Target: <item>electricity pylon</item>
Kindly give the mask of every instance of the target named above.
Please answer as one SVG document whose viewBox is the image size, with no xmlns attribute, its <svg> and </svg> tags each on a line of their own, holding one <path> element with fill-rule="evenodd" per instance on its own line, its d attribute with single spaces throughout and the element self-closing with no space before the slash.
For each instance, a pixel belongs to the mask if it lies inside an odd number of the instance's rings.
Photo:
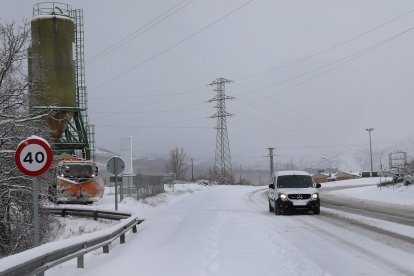
<svg viewBox="0 0 414 276">
<path fill-rule="evenodd" d="M 214 170 L 214 179 L 220 184 L 234 184 L 234 177 L 232 171 L 231 159 L 230 150 L 227 127 L 226 117 L 234 115 L 226 112 L 225 101 L 228 100 L 234 99 L 234 97 L 226 96 L 225 93 L 225 84 L 232 82 L 224 78 L 218 78 L 208 85 L 213 86 L 214 84 L 217 88 L 213 91 L 217 91 L 217 95 L 208 102 L 216 101 L 218 103 L 215 107 L 218 111 L 209 118 L 217 118 L 217 126 L 215 159 Z"/>
</svg>

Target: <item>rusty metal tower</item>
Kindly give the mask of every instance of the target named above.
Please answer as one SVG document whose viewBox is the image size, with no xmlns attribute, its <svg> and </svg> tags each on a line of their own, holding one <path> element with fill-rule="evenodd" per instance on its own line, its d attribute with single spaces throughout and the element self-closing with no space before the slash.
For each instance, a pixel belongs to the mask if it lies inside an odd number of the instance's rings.
<svg viewBox="0 0 414 276">
<path fill-rule="evenodd" d="M 218 78 L 208 85 L 217 87 L 213 91 L 217 91 L 217 95 L 208 102 L 217 102 L 217 105 L 215 107 L 217 110 L 217 112 L 209 118 L 217 118 L 217 126 L 215 158 L 214 171 L 214 178 L 218 183 L 223 184 L 234 184 L 234 177 L 232 171 L 231 159 L 230 150 L 227 127 L 226 117 L 234 115 L 226 112 L 225 101 L 228 100 L 234 99 L 234 97 L 226 96 L 225 93 L 225 84 L 232 82 L 224 78 Z"/>
</svg>

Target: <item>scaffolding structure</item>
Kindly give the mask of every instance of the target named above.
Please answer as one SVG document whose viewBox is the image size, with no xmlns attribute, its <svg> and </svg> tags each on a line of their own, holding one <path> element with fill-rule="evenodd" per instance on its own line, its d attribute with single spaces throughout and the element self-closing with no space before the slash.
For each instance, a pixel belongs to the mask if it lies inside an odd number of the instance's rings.
<svg viewBox="0 0 414 276">
<path fill-rule="evenodd" d="M 95 130 L 94 125 L 90 125 L 88 119 L 88 102 L 86 85 L 85 76 L 85 63 L 84 40 L 84 14 L 82 9 L 73 9 L 71 15 L 72 18 L 75 22 L 75 49 L 76 57 L 75 61 L 76 77 L 76 84 L 77 104 L 80 109 L 80 111 L 84 125 L 86 126 L 88 139 L 89 143 L 86 149 L 86 155 L 87 159 L 94 161 L 95 151 Z"/>
</svg>

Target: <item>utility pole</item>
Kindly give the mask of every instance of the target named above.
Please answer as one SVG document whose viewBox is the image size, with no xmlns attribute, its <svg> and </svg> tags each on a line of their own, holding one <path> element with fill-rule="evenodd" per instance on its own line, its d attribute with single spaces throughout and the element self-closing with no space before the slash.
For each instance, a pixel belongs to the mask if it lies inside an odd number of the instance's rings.
<svg viewBox="0 0 414 276">
<path fill-rule="evenodd" d="M 191 170 L 192 178 L 192 182 L 194 182 L 194 169 L 193 158 L 191 158 Z"/>
<path fill-rule="evenodd" d="M 217 118 L 217 126 L 215 159 L 214 170 L 214 179 L 220 184 L 234 184 L 234 177 L 232 171 L 231 159 L 229 142 L 228 137 L 226 117 L 234 115 L 226 112 L 225 101 L 234 99 L 234 97 L 226 96 L 225 93 L 225 84 L 232 82 L 224 78 L 218 78 L 208 85 L 213 86 L 214 84 L 217 88 L 213 91 L 217 91 L 217 95 L 209 101 L 210 103 L 216 100 L 217 104 L 215 107 L 217 110 L 217 112 L 209 118 Z"/>
<path fill-rule="evenodd" d="M 239 184 L 241 184 L 242 180 L 242 174 L 241 176 L 242 172 L 242 165 L 240 164 L 239 179 Z"/>
<path fill-rule="evenodd" d="M 274 167 L 273 156 L 274 156 L 273 151 L 275 148 L 270 147 L 266 149 L 270 150 L 269 151 L 269 155 L 268 156 L 270 159 L 270 173 L 271 179 L 274 171 Z"/>
<path fill-rule="evenodd" d="M 372 152 L 371 137 L 371 131 L 375 130 L 373 129 L 375 128 L 368 128 L 365 130 L 369 132 L 370 149 L 370 156 L 371 164 L 370 175 L 372 178 L 373 172 L 373 165 Z"/>
<path fill-rule="evenodd" d="M 380 157 L 380 170 L 382 173 L 383 169 L 382 160 L 382 155 L 385 153 L 381 152 Z"/>
</svg>

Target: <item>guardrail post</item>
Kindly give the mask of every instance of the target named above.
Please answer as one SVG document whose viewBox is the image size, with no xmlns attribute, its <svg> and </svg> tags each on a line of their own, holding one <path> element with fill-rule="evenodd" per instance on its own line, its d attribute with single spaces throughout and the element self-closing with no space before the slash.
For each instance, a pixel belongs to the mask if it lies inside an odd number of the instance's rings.
<svg viewBox="0 0 414 276">
<path fill-rule="evenodd" d="M 96 221 L 98 218 L 98 213 L 99 212 L 95 211 L 93 213 L 93 219 Z"/>
<path fill-rule="evenodd" d="M 64 217 L 65 217 L 66 213 L 66 209 L 62 209 L 62 213 L 61 216 Z"/>
<path fill-rule="evenodd" d="M 137 233 L 137 228 L 136 223 L 132 228 L 132 232 L 135 233 Z"/>
<path fill-rule="evenodd" d="M 103 248 L 103 253 L 109 253 L 109 245 L 104 245 Z"/>
<path fill-rule="evenodd" d="M 78 256 L 77 259 L 77 268 L 84 268 L 84 255 L 80 255 L 82 256 Z"/>
<path fill-rule="evenodd" d="M 125 243 L 125 234 L 121 234 L 120 237 L 120 242 L 121 244 Z"/>
</svg>

